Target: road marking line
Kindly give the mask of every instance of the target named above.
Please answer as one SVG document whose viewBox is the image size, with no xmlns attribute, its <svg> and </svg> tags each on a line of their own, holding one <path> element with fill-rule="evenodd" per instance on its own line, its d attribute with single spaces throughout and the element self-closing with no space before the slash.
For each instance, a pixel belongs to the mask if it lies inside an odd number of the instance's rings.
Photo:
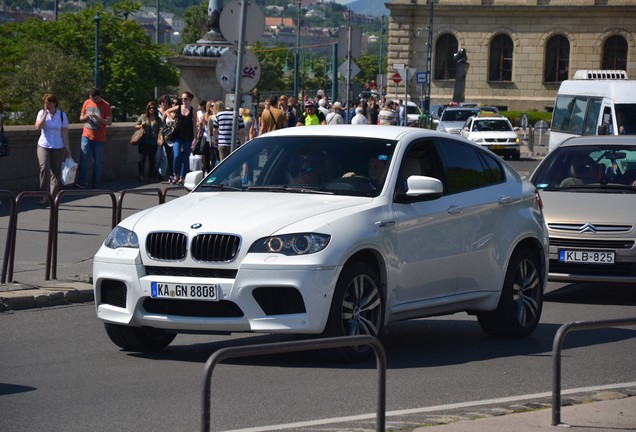
<svg viewBox="0 0 636 432">
<path fill-rule="evenodd" d="M 525 400 L 543 398 L 552 396 L 552 392 L 539 393 L 499 398 L 442 405 L 393 411 L 387 411 L 386 417 L 441 411 L 453 409 L 475 407 L 485 405 L 514 402 Z M 360 415 L 326 419 L 322 419 L 307 421 L 241 429 L 229 430 L 224 432 L 264 432 L 315 426 L 328 424 L 348 422 L 360 420 L 368 420 L 376 418 L 376 413 L 370 414 L 360 414 Z M 636 386 L 636 382 L 622 383 L 570 389 L 561 391 L 561 395 L 566 395 L 599 391 Z"/>
</svg>

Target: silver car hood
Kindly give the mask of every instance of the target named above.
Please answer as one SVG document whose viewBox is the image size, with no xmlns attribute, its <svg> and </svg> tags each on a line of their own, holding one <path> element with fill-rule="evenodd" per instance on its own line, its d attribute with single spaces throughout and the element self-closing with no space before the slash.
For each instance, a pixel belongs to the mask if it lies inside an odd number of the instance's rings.
<svg viewBox="0 0 636 432">
<path fill-rule="evenodd" d="M 547 223 L 585 224 L 589 223 L 601 225 L 636 225 L 636 198 L 634 194 L 607 193 L 551 191 L 539 191 L 544 205 L 543 211 Z"/>
</svg>

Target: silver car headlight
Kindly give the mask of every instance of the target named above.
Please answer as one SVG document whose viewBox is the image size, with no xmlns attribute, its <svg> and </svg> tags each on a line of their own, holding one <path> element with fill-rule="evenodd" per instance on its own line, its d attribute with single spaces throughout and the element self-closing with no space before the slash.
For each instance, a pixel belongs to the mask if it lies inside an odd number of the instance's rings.
<svg viewBox="0 0 636 432">
<path fill-rule="evenodd" d="M 134 248 L 139 248 L 139 244 L 137 235 L 134 232 L 119 226 L 116 226 L 111 232 L 105 241 L 104 245 L 112 249 L 116 249 L 121 247 Z"/>
<path fill-rule="evenodd" d="M 263 238 L 256 241 L 250 248 L 248 253 L 280 253 L 288 256 L 305 255 L 319 252 L 327 246 L 330 240 L 330 235 L 312 233 L 297 233 Z"/>
</svg>

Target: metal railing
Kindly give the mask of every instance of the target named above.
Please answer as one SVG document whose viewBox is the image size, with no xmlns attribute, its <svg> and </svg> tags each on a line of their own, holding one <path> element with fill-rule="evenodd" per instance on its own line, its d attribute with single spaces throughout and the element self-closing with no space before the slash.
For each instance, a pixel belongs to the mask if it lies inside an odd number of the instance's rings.
<svg viewBox="0 0 636 432">
<path fill-rule="evenodd" d="M 90 190 L 62 190 L 57 193 L 52 210 L 54 216 L 53 233 L 52 244 L 53 242 L 51 265 L 46 268 L 45 280 L 49 280 L 49 274 L 52 279 L 57 279 L 56 269 L 57 270 L 58 233 L 59 219 L 59 208 L 62 197 L 66 195 L 79 196 L 88 196 L 109 195 L 111 199 L 111 205 L 112 217 L 111 228 L 115 227 L 117 223 L 116 214 L 117 216 L 117 203 L 114 192 L 109 190 L 94 189 Z M 47 263 L 50 261 L 47 255 Z"/>
<path fill-rule="evenodd" d="M 59 212 L 61 201 L 64 196 L 88 196 L 109 195 L 111 199 L 111 227 L 114 228 L 121 220 L 124 197 L 128 194 L 138 194 L 157 193 L 160 205 L 165 203 L 168 191 L 172 189 L 184 189 L 176 186 L 174 187 L 138 189 L 130 189 L 122 190 L 117 198 L 113 191 L 104 189 L 86 190 L 63 189 L 53 198 L 50 193 L 43 191 L 24 191 L 15 196 L 13 192 L 5 190 L 0 190 L 0 199 L 6 198 L 10 205 L 10 216 L 5 244 L 5 250 L 2 267 L 2 273 L 0 283 L 12 282 L 15 256 L 18 219 L 20 206 L 25 198 L 38 197 L 48 200 L 49 206 L 49 222 L 45 270 L 45 280 L 57 279 L 57 272 Z"/>
<path fill-rule="evenodd" d="M 11 256 L 12 240 L 12 236 L 15 232 L 14 225 L 16 222 L 17 211 L 16 213 L 15 195 L 13 192 L 6 190 L 0 190 L 0 200 L 4 199 L 5 201 L 9 202 L 10 207 L 9 212 L 9 220 L 6 239 L 5 240 L 5 249 L 2 266 L 2 273 L 0 279 L 0 283 L 5 284 L 7 277 L 7 273 L 9 262 L 9 257 Z"/>
<path fill-rule="evenodd" d="M 31 197 L 41 197 L 48 200 L 50 208 L 49 215 L 49 225 L 47 242 L 46 267 L 48 269 L 51 263 L 51 251 L 53 243 L 54 203 L 50 193 L 43 191 L 25 191 L 18 194 L 15 199 L 14 216 L 13 226 L 10 223 L 8 236 L 11 238 L 11 244 L 8 259 L 9 263 L 6 275 L 9 282 L 12 282 L 13 278 L 13 271 L 15 255 L 17 233 L 17 229 L 19 209 L 22 203 L 23 199 Z"/>
<path fill-rule="evenodd" d="M 381 432 L 385 431 L 386 389 L 386 373 L 387 365 L 385 353 L 382 345 L 379 340 L 371 336 L 348 336 L 344 337 L 327 338 L 256 345 L 250 345 L 220 349 L 210 356 L 205 365 L 202 401 L 201 432 L 210 432 L 211 420 L 211 378 L 214 367 L 224 359 L 245 357 L 322 349 L 339 348 L 356 345 L 368 345 L 372 347 L 376 356 L 376 368 L 378 372 L 378 391 L 376 421 L 376 431 Z"/>
<path fill-rule="evenodd" d="M 558 329 L 553 342 L 553 351 L 552 408 L 552 426 L 558 426 L 561 422 L 561 354 L 563 342 L 565 337 L 569 332 L 618 326 L 631 325 L 636 325 L 636 318 L 623 318 L 619 319 L 592 321 L 575 321 L 564 324 Z"/>
<path fill-rule="evenodd" d="M 165 199 L 167 188 L 163 190 L 159 188 L 148 188 L 144 189 L 130 189 L 122 190 L 117 200 L 117 214 L 116 221 L 117 223 L 121 222 L 122 211 L 123 207 L 123 201 L 124 197 L 128 194 L 138 194 L 157 193 L 159 200 L 159 204 L 165 203 Z"/>
</svg>

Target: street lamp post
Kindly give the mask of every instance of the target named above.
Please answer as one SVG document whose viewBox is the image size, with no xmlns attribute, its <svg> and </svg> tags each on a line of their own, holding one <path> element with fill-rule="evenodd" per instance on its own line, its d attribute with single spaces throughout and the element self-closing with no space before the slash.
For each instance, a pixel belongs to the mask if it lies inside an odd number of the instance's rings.
<svg viewBox="0 0 636 432">
<path fill-rule="evenodd" d="M 100 31 L 100 17 L 98 12 L 94 17 L 95 29 L 95 53 L 94 76 L 94 84 L 95 88 L 99 88 L 99 53 Z"/>
<path fill-rule="evenodd" d="M 427 69 L 426 67 L 427 75 L 427 89 L 425 97 L 425 102 L 424 107 L 427 118 L 430 126 L 430 102 L 431 92 L 432 70 L 432 49 L 433 27 L 434 2 L 431 2 L 430 12 L 429 17 L 428 36 L 427 47 Z"/>
<path fill-rule="evenodd" d="M 155 40 L 155 44 L 159 46 L 160 38 L 160 0 L 156 0 L 156 23 Z M 155 85 L 154 92 L 155 100 L 158 100 L 159 96 L 159 87 Z"/>
<path fill-rule="evenodd" d="M 299 72 L 299 67 L 300 45 L 300 38 L 301 16 L 301 9 L 302 1 L 297 1 L 298 9 L 297 26 L 297 30 L 296 50 L 294 60 L 294 87 L 293 96 L 298 97 Z M 305 101 L 300 101 L 302 107 Z"/>
</svg>

